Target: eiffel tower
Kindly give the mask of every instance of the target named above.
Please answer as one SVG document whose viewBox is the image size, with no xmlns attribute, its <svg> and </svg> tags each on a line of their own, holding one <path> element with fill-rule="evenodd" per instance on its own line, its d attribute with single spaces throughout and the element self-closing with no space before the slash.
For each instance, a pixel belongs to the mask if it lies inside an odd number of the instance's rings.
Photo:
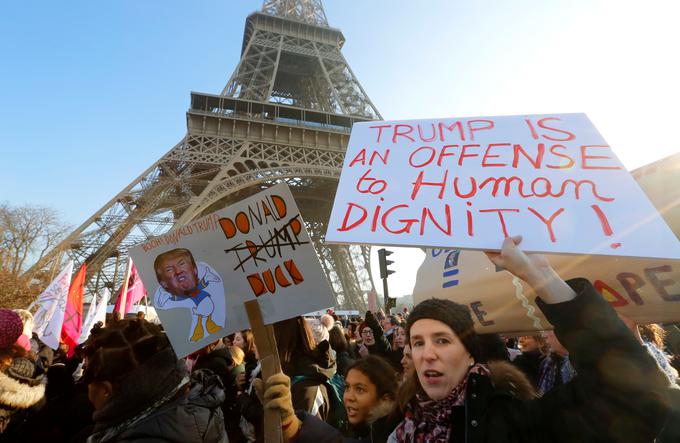
<svg viewBox="0 0 680 443">
<path fill-rule="evenodd" d="M 107 287 L 113 290 L 121 285 L 125 271 L 128 248 L 283 181 L 289 185 L 305 220 L 323 268 L 335 293 L 339 307 L 365 310 L 364 292 L 374 289 L 370 266 L 370 247 L 325 245 L 323 240 L 351 129 L 353 123 L 382 118 L 357 80 L 341 52 L 345 39 L 341 31 L 330 27 L 320 0 L 264 0 L 262 10 L 246 17 L 241 59 L 221 94 L 192 93 L 185 137 L 73 232 L 47 255 L 47 265 L 58 265 L 66 252 L 78 265 L 88 262 L 87 292 L 90 296 Z"/>
</svg>

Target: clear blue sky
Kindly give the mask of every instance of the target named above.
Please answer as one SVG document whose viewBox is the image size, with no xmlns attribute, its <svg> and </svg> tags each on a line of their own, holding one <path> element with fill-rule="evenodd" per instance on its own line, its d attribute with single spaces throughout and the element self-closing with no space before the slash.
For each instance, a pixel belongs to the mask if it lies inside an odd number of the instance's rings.
<svg viewBox="0 0 680 443">
<path fill-rule="evenodd" d="M 347 42 L 343 52 L 362 85 L 386 119 L 566 112 L 586 112 L 628 168 L 637 167 L 680 150 L 675 135 L 680 72 L 675 62 L 679 38 L 677 1 L 572 0 L 568 1 L 444 0 L 413 1 L 393 0 L 325 0 L 328 22 L 344 32 Z M 262 7 L 259 0 L 144 0 L 6 2 L 0 15 L 0 151 L 2 155 L 0 200 L 15 204 L 37 204 L 55 207 L 70 224 L 79 225 L 183 137 L 190 90 L 219 94 L 235 67 L 240 53 L 245 16 Z M 403 281 L 393 295 L 410 292 L 413 275 L 402 271 Z"/>
</svg>

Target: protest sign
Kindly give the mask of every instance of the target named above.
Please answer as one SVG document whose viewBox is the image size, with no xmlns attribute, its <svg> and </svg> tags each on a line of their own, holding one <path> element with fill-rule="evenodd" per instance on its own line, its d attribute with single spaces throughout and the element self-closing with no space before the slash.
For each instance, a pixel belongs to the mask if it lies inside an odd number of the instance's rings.
<svg viewBox="0 0 680 443">
<path fill-rule="evenodd" d="M 469 307 L 478 333 L 533 331 L 552 328 L 535 303 L 536 295 L 529 286 L 508 272 L 493 265 L 483 252 L 477 251 L 450 249 L 427 249 L 425 260 L 418 271 L 414 293 L 414 304 L 431 297 L 449 299 Z M 612 306 L 639 324 L 680 321 L 680 260 L 631 258 L 618 258 L 598 256 L 547 255 L 551 264 L 563 279 L 579 277 L 587 278 Z"/>
<path fill-rule="evenodd" d="M 243 302 L 257 299 L 265 323 L 269 324 L 336 304 L 292 195 L 285 184 L 280 184 L 142 244 L 129 251 L 176 352 L 180 356 L 186 355 L 230 333 L 250 327 Z"/>
<path fill-rule="evenodd" d="M 551 327 L 535 304 L 535 294 L 528 286 L 508 273 L 495 267 L 482 252 L 447 249 L 431 249 L 426 251 L 426 257 L 418 272 L 414 293 L 415 304 L 429 297 L 446 298 L 467 305 L 470 309 L 477 328 L 481 332 L 512 332 L 538 330 Z M 596 256 L 585 256 L 548 255 L 550 262 L 562 278 L 584 277 L 593 282 L 595 287 L 612 306 L 639 324 L 680 321 L 680 261 L 665 259 L 620 258 Z M 680 188 L 677 184 L 680 179 L 680 155 L 675 155 L 631 172 L 673 231 L 680 233 Z"/>
<path fill-rule="evenodd" d="M 326 236 L 326 242 L 468 248 L 469 249 L 498 249 L 506 235 L 524 235 L 524 250 L 542 252 L 668 258 L 680 259 L 680 243 L 584 113 L 530 116 L 515 116 L 356 123 L 353 128 Z"/>
</svg>

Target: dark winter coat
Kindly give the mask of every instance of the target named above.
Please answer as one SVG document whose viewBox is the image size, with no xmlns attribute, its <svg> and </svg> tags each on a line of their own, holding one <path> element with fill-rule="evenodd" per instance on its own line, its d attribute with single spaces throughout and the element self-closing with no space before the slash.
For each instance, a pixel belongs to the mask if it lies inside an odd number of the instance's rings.
<svg viewBox="0 0 680 443">
<path fill-rule="evenodd" d="M 43 375 L 37 375 L 38 369 L 33 361 L 27 358 L 15 358 L 6 372 L 0 372 L 0 441 L 11 441 L 21 434 L 22 425 L 43 405 L 45 398 L 45 387 Z"/>
<path fill-rule="evenodd" d="M 329 442 L 336 443 L 385 443 L 391 433 L 399 422 L 387 416 L 380 418 L 373 423 L 356 428 L 340 431 L 330 426 L 316 417 L 310 415 L 301 411 L 295 413 L 302 422 L 301 430 L 296 440 L 297 443 L 325 443 Z"/>
<path fill-rule="evenodd" d="M 327 383 L 335 374 L 337 369 L 328 341 L 321 341 L 310 356 L 299 355 L 293 358 L 289 365 L 283 368 L 283 372 L 290 377 L 292 383 L 291 392 L 294 409 L 309 412 L 315 411 L 314 404 L 319 390 L 324 402 L 318 409 L 317 415 L 323 420 L 327 420 L 331 411 L 331 404 L 328 391 L 330 388 Z"/>
<path fill-rule="evenodd" d="M 511 362 L 525 373 L 533 385 L 533 386 L 537 387 L 539 378 L 539 367 L 545 356 L 539 349 L 521 353 Z"/>
<path fill-rule="evenodd" d="M 129 373 L 121 384 L 120 391 L 116 393 L 103 409 L 96 411 L 94 415 L 96 425 L 93 433 L 87 443 L 124 442 L 226 443 L 227 439 L 220 405 L 224 399 L 222 385 L 218 377 L 209 371 L 199 370 L 192 373 L 190 383 L 181 367 L 183 362 L 177 362 L 173 352 L 169 349 L 152 357 L 143 365 Z M 174 371 L 167 366 L 176 365 Z"/>
<path fill-rule="evenodd" d="M 559 340 L 570 352 L 571 360 L 579 375 L 572 381 L 537 399 L 525 399 L 514 382 L 499 382 L 495 376 L 490 377 L 474 374 L 469 377 L 465 404 L 454 409 L 452 415 L 452 442 L 480 443 L 506 442 L 653 442 L 670 417 L 668 382 L 651 357 L 619 319 L 614 311 L 586 280 L 575 279 L 568 282 L 578 295 L 573 300 L 553 305 L 544 304 L 540 298 L 535 301 L 551 323 Z M 317 432 L 312 438 L 315 443 L 343 441 L 339 431 L 326 428 L 324 432 Z"/>
<path fill-rule="evenodd" d="M 349 351 L 336 351 L 337 372 L 344 377 L 346 376 L 348 368 L 357 360 L 351 357 Z"/>
</svg>

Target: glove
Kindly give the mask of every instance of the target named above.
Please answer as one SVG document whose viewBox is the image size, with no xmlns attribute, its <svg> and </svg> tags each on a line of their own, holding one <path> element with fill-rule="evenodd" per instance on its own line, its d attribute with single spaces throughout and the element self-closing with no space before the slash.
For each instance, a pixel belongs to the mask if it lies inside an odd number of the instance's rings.
<svg viewBox="0 0 680 443">
<path fill-rule="evenodd" d="M 290 378 L 282 373 L 278 373 L 268 378 L 264 387 L 264 393 L 262 394 L 263 387 L 261 380 L 254 380 L 254 387 L 259 398 L 261 397 L 264 408 L 277 411 L 281 418 L 281 422 L 282 434 L 285 442 L 293 441 L 297 435 L 301 426 L 301 422 L 296 416 L 293 408 L 292 399 L 290 388 Z"/>
</svg>

